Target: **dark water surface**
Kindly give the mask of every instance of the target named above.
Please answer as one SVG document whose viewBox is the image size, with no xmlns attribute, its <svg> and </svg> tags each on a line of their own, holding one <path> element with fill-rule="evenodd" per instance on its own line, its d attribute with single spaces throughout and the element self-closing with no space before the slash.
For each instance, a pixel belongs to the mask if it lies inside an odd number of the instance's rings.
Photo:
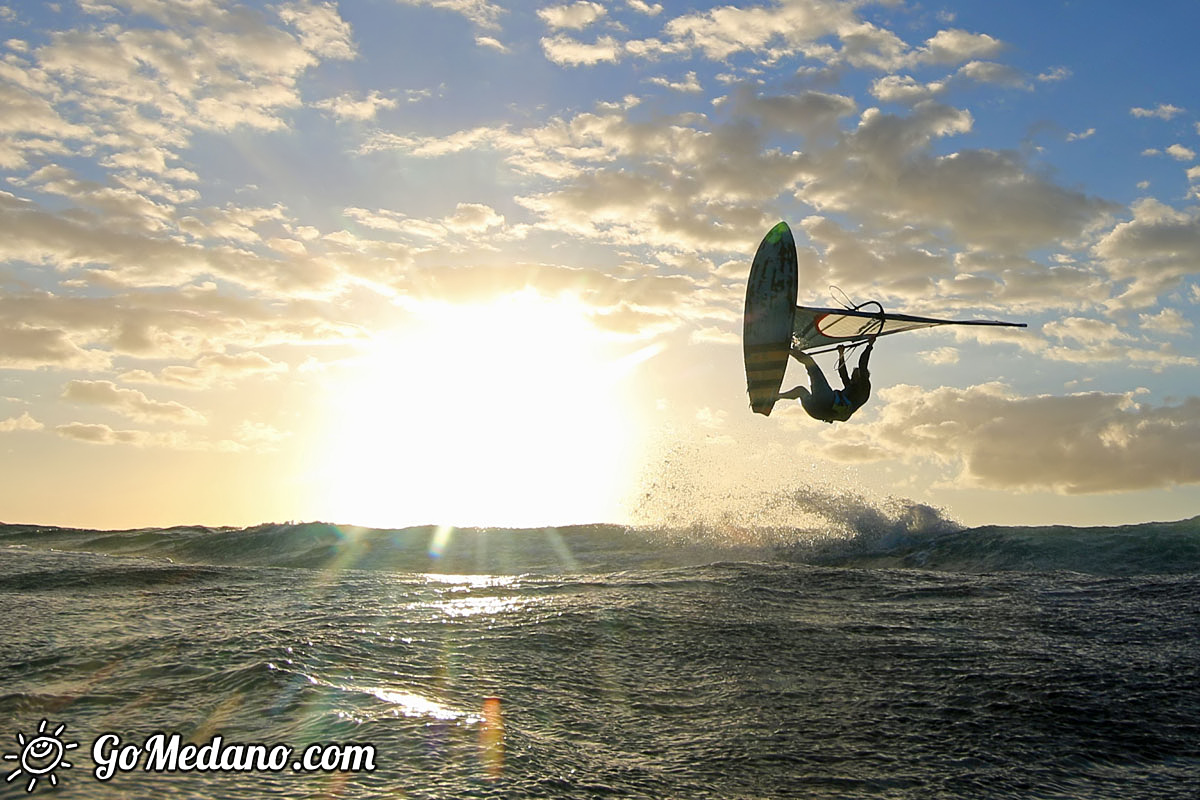
<svg viewBox="0 0 1200 800">
<path fill-rule="evenodd" d="M 1155 550 L 1138 554 L 1133 530 L 1105 529 L 1072 565 L 1038 563 L 1071 557 L 1070 529 L 977 529 L 870 541 L 839 549 L 776 547 L 768 557 L 719 560 L 712 545 L 658 544 L 616 529 L 455 534 L 359 532 L 357 543 L 328 542 L 311 525 L 232 531 L 189 529 L 112 533 L 0 528 L 0 754 L 19 756 L 43 720 L 79 747 L 69 751 L 52 790 L 44 773 L 31 796 L 109 797 L 996 798 L 1194 798 L 1200 795 L 1200 571 L 1187 561 L 1197 535 L 1193 524 L 1140 531 Z M 106 732 L 138 746 L 157 732 L 196 742 L 283 744 L 299 752 L 311 743 L 374 746 L 374 771 L 118 772 L 106 783 L 93 777 L 92 744 Z M 16 757 L 0 762 L 3 796 L 24 797 L 33 773 Z M 1141 575 L 1129 566 L 1173 546 L 1176 557 Z M 528 572 L 496 569 L 505 562 L 534 564 Z M 1120 554 L 1104 569 L 1104 547 Z"/>
</svg>

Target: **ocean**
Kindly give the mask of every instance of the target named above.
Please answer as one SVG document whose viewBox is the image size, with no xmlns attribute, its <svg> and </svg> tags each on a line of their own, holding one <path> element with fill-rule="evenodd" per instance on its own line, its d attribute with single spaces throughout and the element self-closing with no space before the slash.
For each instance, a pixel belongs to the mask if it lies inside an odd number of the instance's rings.
<svg viewBox="0 0 1200 800">
<path fill-rule="evenodd" d="M 920 506 L 884 510 L 857 505 L 818 528 L 737 526 L 587 526 L 525 530 L 421 528 L 376 530 L 320 523 L 102 531 L 9 524 L 0 527 L 0 788 L 4 797 L 381 798 L 1188 798 L 1200 797 L 1200 519 L 1105 528 L 963 528 Z"/>
</svg>

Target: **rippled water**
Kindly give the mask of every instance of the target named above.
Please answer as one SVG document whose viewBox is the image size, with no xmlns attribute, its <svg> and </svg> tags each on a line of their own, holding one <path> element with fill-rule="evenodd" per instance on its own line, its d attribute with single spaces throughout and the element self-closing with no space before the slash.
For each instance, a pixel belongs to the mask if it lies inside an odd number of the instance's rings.
<svg viewBox="0 0 1200 800">
<path fill-rule="evenodd" d="M 46 719 L 79 745 L 58 775 L 57 797 L 233 797 L 1060 798 L 1196 798 L 1200 791 L 1200 575 L 1102 576 L 1059 571 L 978 573 L 818 566 L 780 561 L 720 561 L 691 566 L 557 574 L 447 575 L 334 569 L 183 565 L 133 557 L 0 548 L 0 736 L 8 755 Z M 374 772 L 120 773 L 104 784 L 92 777 L 91 742 L 109 731 L 138 744 L 156 732 L 177 732 L 194 742 L 284 743 L 299 750 L 311 742 L 374 744 Z M 27 773 L 2 785 L 6 796 L 25 796 Z M 18 762 L 0 762 L 6 776 Z"/>
</svg>

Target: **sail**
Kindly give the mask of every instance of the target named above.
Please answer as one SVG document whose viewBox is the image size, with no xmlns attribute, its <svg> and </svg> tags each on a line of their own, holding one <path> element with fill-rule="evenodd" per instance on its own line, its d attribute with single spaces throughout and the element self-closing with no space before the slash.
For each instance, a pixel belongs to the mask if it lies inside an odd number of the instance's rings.
<svg viewBox="0 0 1200 800">
<path fill-rule="evenodd" d="M 861 341 L 873 335 L 880 336 L 928 327 L 944 325 L 973 325 L 1015 327 L 1025 327 L 1025 323 L 977 320 L 946 320 L 868 310 L 862 308 L 842 309 L 797 306 L 793 326 L 793 348 L 810 352 L 822 352 L 839 344 L 849 344 Z"/>
</svg>

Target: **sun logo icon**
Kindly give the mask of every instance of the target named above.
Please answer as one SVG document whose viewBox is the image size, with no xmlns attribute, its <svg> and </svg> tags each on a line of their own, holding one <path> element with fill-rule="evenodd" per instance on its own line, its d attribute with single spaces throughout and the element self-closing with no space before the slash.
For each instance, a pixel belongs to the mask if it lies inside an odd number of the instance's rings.
<svg viewBox="0 0 1200 800">
<path fill-rule="evenodd" d="M 19 766 L 7 776 L 6 782 L 10 782 L 28 773 L 29 779 L 26 789 L 27 794 L 33 792 L 37 785 L 39 778 L 45 777 L 52 786 L 57 786 L 58 780 L 53 770 L 60 768 L 71 768 L 72 764 L 64 760 L 67 751 L 79 747 L 78 743 L 72 742 L 68 743 L 59 738 L 67 724 L 61 724 L 51 732 L 47 733 L 48 722 L 44 718 L 38 727 L 37 735 L 28 739 L 24 734 L 18 733 L 16 737 L 21 748 L 19 753 L 6 754 L 3 760 L 19 762 Z"/>
</svg>

